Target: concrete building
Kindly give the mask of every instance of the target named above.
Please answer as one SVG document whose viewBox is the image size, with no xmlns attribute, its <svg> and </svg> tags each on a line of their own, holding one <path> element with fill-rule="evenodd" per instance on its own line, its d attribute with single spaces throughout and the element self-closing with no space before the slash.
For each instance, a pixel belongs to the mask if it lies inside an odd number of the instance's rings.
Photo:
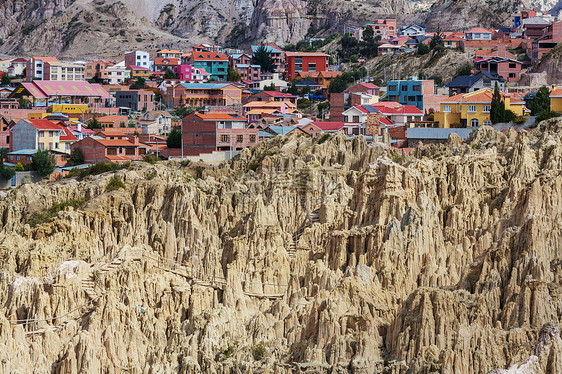
<svg viewBox="0 0 562 374">
<path fill-rule="evenodd" d="M 211 75 L 211 78 L 217 81 L 226 81 L 228 72 L 228 57 L 224 54 L 213 52 L 198 52 L 192 51 L 193 66 L 196 68 L 202 68 Z"/>
<path fill-rule="evenodd" d="M 164 93 L 163 98 L 167 104 L 175 107 L 183 104 L 189 107 L 218 106 L 240 105 L 242 102 L 242 89 L 233 84 L 227 83 L 178 83 Z"/>
<path fill-rule="evenodd" d="M 150 56 L 148 52 L 140 51 L 131 51 L 125 53 L 125 66 L 138 66 L 149 69 L 151 68 Z"/>
<path fill-rule="evenodd" d="M 155 95 L 153 91 L 145 90 L 125 90 L 116 92 L 116 103 L 117 107 L 124 108 L 128 108 L 132 111 L 149 111 L 155 109 L 155 104 L 154 99 Z"/>
<path fill-rule="evenodd" d="M 124 61 L 112 66 L 106 67 L 102 72 L 102 79 L 108 84 L 113 85 L 117 84 L 121 84 L 131 77 L 130 70 L 126 69 Z"/>
<path fill-rule="evenodd" d="M 427 112 L 439 110 L 439 101 L 447 97 L 444 95 L 438 95 L 436 86 L 434 80 L 421 80 L 414 78 L 407 80 L 392 80 L 387 82 L 387 93 L 388 101 L 392 101 L 397 102 L 403 105 L 411 105 L 415 106 L 419 109 Z"/>
</svg>

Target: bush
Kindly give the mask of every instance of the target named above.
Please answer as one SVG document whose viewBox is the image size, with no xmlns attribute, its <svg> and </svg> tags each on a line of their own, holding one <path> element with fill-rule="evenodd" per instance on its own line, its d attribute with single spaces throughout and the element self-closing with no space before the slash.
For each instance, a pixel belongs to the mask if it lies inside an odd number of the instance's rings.
<svg viewBox="0 0 562 374">
<path fill-rule="evenodd" d="M 196 168 L 196 179 L 200 179 L 204 177 L 203 176 L 204 168 L 199 166 L 199 167 Z"/>
<path fill-rule="evenodd" d="M 265 356 L 266 351 L 264 345 L 260 343 L 254 347 L 253 348 L 253 354 L 254 360 L 259 361 L 261 361 Z"/>
<path fill-rule="evenodd" d="M 53 154 L 46 150 L 38 150 L 32 159 L 32 169 L 38 172 L 40 176 L 44 177 L 50 175 L 54 171 L 55 167 L 55 159 Z"/>
<path fill-rule="evenodd" d="M 516 116 L 514 120 L 515 124 L 520 125 L 525 123 L 526 122 L 526 118 L 522 115 L 517 115 L 519 116 Z"/>
<path fill-rule="evenodd" d="M 101 162 L 93 165 L 87 168 L 83 169 L 76 169 L 78 168 L 71 169 L 67 177 L 71 178 L 74 177 L 78 177 L 83 178 L 90 175 L 98 175 L 107 172 L 116 171 L 127 167 L 127 163 L 123 164 L 107 162 Z"/>
<path fill-rule="evenodd" d="M 9 180 L 13 178 L 15 174 L 16 170 L 15 170 L 12 168 L 5 165 L 0 165 L 0 174 L 5 180 Z"/>
<path fill-rule="evenodd" d="M 261 165 L 261 162 L 257 161 L 253 161 L 249 163 L 247 169 L 248 170 L 256 171 Z"/>
<path fill-rule="evenodd" d="M 24 171 L 25 170 L 23 164 L 20 162 L 18 162 L 15 167 L 15 171 L 20 172 Z"/>
<path fill-rule="evenodd" d="M 143 161 L 148 163 L 151 164 L 155 164 L 160 159 L 155 155 L 146 155 L 143 157 Z"/>
<path fill-rule="evenodd" d="M 105 191 L 106 192 L 111 192 L 126 187 L 123 181 L 117 177 L 115 176 L 113 176 L 110 180 L 106 186 Z"/>
<path fill-rule="evenodd" d="M 317 142 L 317 144 L 322 144 L 328 140 L 331 136 L 329 133 L 323 133 L 319 138 Z"/>
<path fill-rule="evenodd" d="M 180 128 L 176 127 L 174 127 L 170 132 L 167 139 L 167 147 L 170 148 L 181 148 L 181 136 L 182 136 Z"/>
<path fill-rule="evenodd" d="M 557 113 L 553 111 L 542 111 L 535 119 L 535 124 L 537 124 L 545 120 L 546 120 L 560 116 Z"/>
<path fill-rule="evenodd" d="M 73 148 L 71 152 L 70 157 L 66 164 L 66 166 L 71 166 L 82 165 L 85 161 L 84 155 L 83 154 L 80 148 Z"/>
<path fill-rule="evenodd" d="M 80 198 L 78 199 L 73 199 L 69 200 L 56 204 L 52 205 L 49 209 L 45 211 L 32 214 L 30 218 L 26 221 L 33 227 L 40 225 L 49 221 L 53 218 L 57 216 L 58 213 L 68 207 L 73 207 L 75 210 L 81 208 L 85 202 L 84 198 Z"/>
</svg>

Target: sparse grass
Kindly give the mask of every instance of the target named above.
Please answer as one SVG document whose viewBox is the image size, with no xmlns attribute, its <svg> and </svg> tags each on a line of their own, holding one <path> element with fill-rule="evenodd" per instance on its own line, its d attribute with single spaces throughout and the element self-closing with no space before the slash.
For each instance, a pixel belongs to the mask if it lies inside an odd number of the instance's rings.
<svg viewBox="0 0 562 374">
<path fill-rule="evenodd" d="M 261 161 L 253 161 L 249 163 L 247 169 L 249 170 L 256 171 L 261 165 Z"/>
<path fill-rule="evenodd" d="M 124 168 L 128 168 L 130 165 L 130 163 L 119 164 L 119 163 L 104 162 L 100 162 L 93 165 L 87 168 L 83 169 L 79 169 L 77 168 L 71 169 L 66 178 L 74 178 L 78 177 L 83 178 L 90 175 L 97 175 L 102 174 L 106 172 L 116 171 Z"/>
<path fill-rule="evenodd" d="M 77 210 L 83 206 L 85 201 L 83 197 L 78 199 L 72 199 L 53 205 L 48 209 L 46 211 L 34 213 L 27 221 L 27 222 L 31 227 L 35 227 L 43 224 L 48 222 L 52 219 L 57 216 L 58 213 L 68 207 L 72 207 Z"/>
<path fill-rule="evenodd" d="M 266 351 L 264 345 L 260 343 L 260 344 L 254 346 L 252 351 L 254 360 L 259 361 L 264 360 Z"/>
<path fill-rule="evenodd" d="M 155 178 L 156 174 L 156 172 L 154 171 L 149 171 L 145 176 L 145 177 L 147 180 L 151 180 Z"/>
<path fill-rule="evenodd" d="M 322 144 L 328 140 L 331 136 L 329 133 L 324 133 L 326 134 L 321 135 L 317 142 L 317 144 Z"/>
<path fill-rule="evenodd" d="M 160 159 L 155 155 L 147 155 L 143 157 L 143 161 L 148 163 L 151 164 L 155 164 Z"/>
<path fill-rule="evenodd" d="M 218 361 L 224 361 L 230 357 L 231 357 L 234 352 L 234 346 L 230 345 L 228 345 L 228 347 L 222 351 L 217 354 Z"/>
<path fill-rule="evenodd" d="M 113 176 L 110 180 L 106 186 L 105 191 L 106 192 L 111 192 L 126 187 L 123 181 L 117 177 L 115 176 Z"/>
</svg>

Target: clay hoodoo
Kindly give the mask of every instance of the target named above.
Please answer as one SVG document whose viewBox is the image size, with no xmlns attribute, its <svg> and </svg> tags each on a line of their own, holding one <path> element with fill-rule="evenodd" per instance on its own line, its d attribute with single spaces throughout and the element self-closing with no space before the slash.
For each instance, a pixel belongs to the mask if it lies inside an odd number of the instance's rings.
<svg viewBox="0 0 562 374">
<path fill-rule="evenodd" d="M 193 172 L 196 168 L 175 163 L 134 163 L 127 169 L 82 180 L 28 184 L 6 193 L 0 201 L 0 257 L 2 262 L 0 308 L 0 372 L 143 372 L 222 373 L 251 372 L 458 373 L 514 372 L 519 366 L 532 373 L 554 373 L 562 362 L 560 285 L 561 277 L 562 152 L 561 147 L 562 121 L 550 120 L 529 133 L 512 131 L 502 134 L 485 127 L 465 141 L 451 138 L 446 145 L 419 146 L 407 155 L 380 144 L 368 145 L 364 139 L 336 135 L 326 141 L 294 136 L 276 138 L 244 151 L 230 163 Z M 84 198 L 83 205 L 61 209 L 56 218 L 39 222 L 30 218 L 58 203 Z M 114 175 L 125 182 L 125 188 L 105 193 L 105 186 Z"/>
</svg>

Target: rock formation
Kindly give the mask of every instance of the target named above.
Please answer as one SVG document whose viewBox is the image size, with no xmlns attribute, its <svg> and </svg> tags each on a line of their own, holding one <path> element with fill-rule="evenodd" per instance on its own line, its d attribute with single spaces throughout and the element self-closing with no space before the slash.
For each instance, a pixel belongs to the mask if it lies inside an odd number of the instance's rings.
<svg viewBox="0 0 562 374">
<path fill-rule="evenodd" d="M 540 374 L 561 369 L 562 349 L 560 342 L 561 303 L 562 121 L 550 120 L 529 133 L 482 128 L 466 141 L 452 135 L 447 144 L 419 146 L 407 155 L 380 144 L 368 145 L 362 137 L 278 137 L 242 152 L 236 159 L 219 167 L 183 166 L 177 163 L 134 163 L 119 172 L 23 186 L 7 192 L 0 202 L 0 282 L 4 291 L 0 296 L 0 372 L 24 372 L 91 373 L 143 372 L 218 373 L 252 372 L 453 373 L 485 373 L 522 364 Z M 125 182 L 125 188 L 106 193 L 109 180 L 115 177 Z M 53 220 L 42 212 L 58 212 Z"/>
</svg>

